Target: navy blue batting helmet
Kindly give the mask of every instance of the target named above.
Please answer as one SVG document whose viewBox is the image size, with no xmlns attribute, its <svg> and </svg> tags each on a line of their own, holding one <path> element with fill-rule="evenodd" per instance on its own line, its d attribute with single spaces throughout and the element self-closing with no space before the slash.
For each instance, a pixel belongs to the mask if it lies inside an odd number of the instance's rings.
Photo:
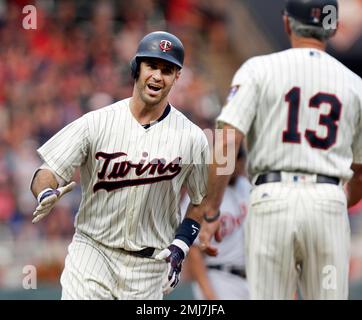
<svg viewBox="0 0 362 320">
<path fill-rule="evenodd" d="M 182 68 L 184 59 L 184 48 L 182 42 L 175 36 L 167 32 L 161 31 L 158 31 L 147 34 L 140 42 L 136 54 L 130 63 L 132 76 L 137 79 L 139 68 L 139 60 L 142 58 L 158 58 L 172 63 L 176 65 L 177 67 Z"/>
<path fill-rule="evenodd" d="M 292 17 L 297 20 L 304 24 L 322 27 L 324 18 L 331 13 L 327 6 L 331 6 L 335 7 L 335 11 L 337 15 L 335 18 L 338 19 L 338 4 L 337 0 L 287 0 L 284 13 L 288 16 Z"/>
</svg>

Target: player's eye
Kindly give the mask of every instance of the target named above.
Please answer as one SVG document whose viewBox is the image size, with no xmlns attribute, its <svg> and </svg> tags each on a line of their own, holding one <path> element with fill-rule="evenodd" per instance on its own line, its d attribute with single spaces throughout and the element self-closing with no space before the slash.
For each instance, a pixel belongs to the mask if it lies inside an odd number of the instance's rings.
<svg viewBox="0 0 362 320">
<path fill-rule="evenodd" d="M 154 63 L 147 63 L 147 66 L 152 69 L 154 70 L 157 69 L 157 65 Z"/>
<path fill-rule="evenodd" d="M 173 73 L 173 68 L 171 67 L 166 67 L 162 69 L 162 73 L 167 74 L 165 75 L 169 75 Z"/>
</svg>

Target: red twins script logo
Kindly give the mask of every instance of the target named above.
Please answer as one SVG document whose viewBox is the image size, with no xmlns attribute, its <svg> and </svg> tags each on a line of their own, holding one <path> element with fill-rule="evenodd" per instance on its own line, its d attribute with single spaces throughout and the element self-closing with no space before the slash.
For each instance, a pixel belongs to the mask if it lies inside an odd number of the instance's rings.
<svg viewBox="0 0 362 320">
<path fill-rule="evenodd" d="M 160 43 L 160 45 L 159 45 L 162 51 L 165 52 L 171 50 L 172 46 L 172 43 L 170 41 L 166 40 L 161 40 Z"/>
<path fill-rule="evenodd" d="M 109 192 L 114 190 L 126 187 L 154 183 L 167 180 L 171 180 L 181 172 L 181 157 L 174 158 L 174 160 L 167 164 L 165 160 L 156 158 L 147 163 L 144 158 L 138 163 L 133 163 L 129 160 L 125 160 L 120 162 L 114 162 L 110 171 L 109 171 L 111 160 L 123 157 L 127 157 L 127 153 L 121 152 L 113 153 L 97 152 L 95 156 L 96 159 L 104 159 L 103 165 L 101 171 L 98 172 L 98 178 L 102 181 L 99 181 L 94 185 L 93 190 L 95 192 L 101 189 L 103 189 Z M 137 176 L 140 176 L 146 173 L 146 177 L 137 179 L 118 180 L 127 176 L 132 169 Z M 148 153 L 144 151 L 143 156 L 147 157 Z M 156 174 L 157 172 L 158 176 L 152 177 L 148 177 Z M 110 181 L 110 180 L 118 179 L 115 181 Z"/>
</svg>

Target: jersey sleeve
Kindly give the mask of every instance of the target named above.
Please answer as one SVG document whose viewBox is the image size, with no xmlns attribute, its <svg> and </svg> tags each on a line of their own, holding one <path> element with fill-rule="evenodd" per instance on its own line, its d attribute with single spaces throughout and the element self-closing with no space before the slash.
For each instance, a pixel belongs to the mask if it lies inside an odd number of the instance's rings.
<svg viewBox="0 0 362 320">
<path fill-rule="evenodd" d="M 200 142 L 194 144 L 193 153 L 192 164 L 192 168 L 186 179 L 185 185 L 192 204 L 196 205 L 200 204 L 202 200 L 206 194 L 207 185 L 208 165 L 209 156 L 210 156 L 209 148 L 206 136 L 202 132 L 202 135 L 199 140 Z"/>
<path fill-rule="evenodd" d="M 69 124 L 56 134 L 42 146 L 37 151 L 43 161 L 63 179 L 66 181 L 70 181 L 74 173 L 75 169 L 85 162 L 87 156 L 89 145 L 89 130 L 87 120 L 85 116 L 80 118 Z"/>
<path fill-rule="evenodd" d="M 256 114 L 256 108 L 258 100 L 258 88 L 253 65 L 255 60 L 249 60 L 238 70 L 234 76 L 226 103 L 216 121 L 229 124 L 231 125 L 240 131 L 245 135 L 247 134 Z"/>
</svg>

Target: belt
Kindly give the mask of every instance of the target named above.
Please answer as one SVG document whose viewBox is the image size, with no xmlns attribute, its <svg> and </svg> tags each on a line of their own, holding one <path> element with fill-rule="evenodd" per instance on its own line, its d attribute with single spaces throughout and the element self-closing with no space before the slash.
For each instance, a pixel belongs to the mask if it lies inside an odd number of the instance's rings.
<svg viewBox="0 0 362 320">
<path fill-rule="evenodd" d="M 139 257 L 152 258 L 155 253 L 156 249 L 152 247 L 147 247 L 143 249 L 138 251 L 129 251 L 122 248 L 115 248 L 127 254 L 128 254 Z M 80 241 L 84 242 L 85 240 L 93 246 L 95 245 L 93 244 L 101 245 L 103 245 L 102 244 L 94 240 L 89 236 L 78 230 L 76 230 L 75 237 L 79 238 L 78 242 L 79 241 Z"/>
<path fill-rule="evenodd" d="M 271 172 L 259 175 L 255 182 L 255 185 L 258 185 L 267 183 L 278 182 L 282 181 L 282 175 L 280 171 L 276 171 L 278 172 Z M 325 183 L 339 185 L 340 181 L 340 179 L 336 177 L 334 177 L 323 175 L 317 174 L 316 177 L 316 183 Z M 296 176 L 298 179 L 298 175 L 296 172 Z M 299 180 L 294 180 L 297 181 Z"/>
<path fill-rule="evenodd" d="M 223 265 L 208 265 L 207 268 L 212 269 L 229 272 L 230 273 L 234 275 L 241 276 L 239 277 L 246 278 L 246 273 L 245 269 L 237 267 L 231 267 Z"/>
<path fill-rule="evenodd" d="M 143 249 L 138 251 L 130 251 L 122 249 L 122 251 L 123 251 L 131 255 L 139 257 L 150 258 L 152 257 L 156 249 L 151 247 L 147 247 Z"/>
</svg>

